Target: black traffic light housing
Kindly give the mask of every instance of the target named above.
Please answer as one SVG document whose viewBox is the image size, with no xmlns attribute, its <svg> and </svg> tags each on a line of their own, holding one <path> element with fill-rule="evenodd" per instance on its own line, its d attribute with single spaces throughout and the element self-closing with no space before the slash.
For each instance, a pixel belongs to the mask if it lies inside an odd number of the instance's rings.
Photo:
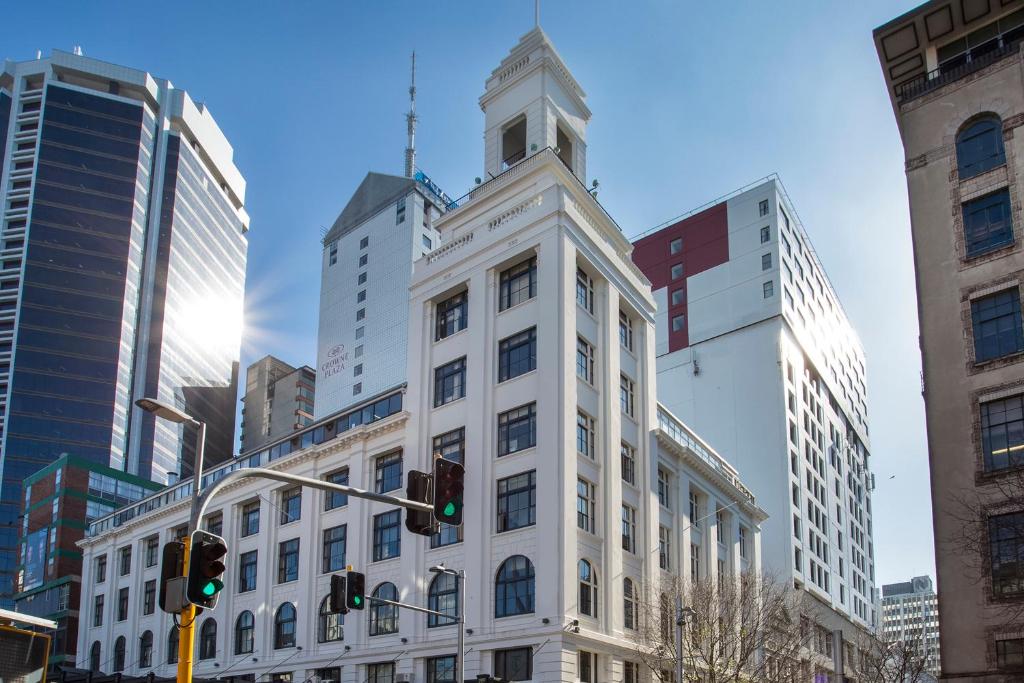
<svg viewBox="0 0 1024 683">
<path fill-rule="evenodd" d="M 365 609 L 365 574 L 353 571 L 347 571 L 345 580 L 345 605 L 348 609 L 361 610 Z"/>
<path fill-rule="evenodd" d="M 432 478 L 430 474 L 413 470 L 408 472 L 406 492 L 408 499 L 421 503 L 430 504 L 432 499 Z M 436 530 L 436 524 L 430 512 L 410 509 L 406 509 L 406 527 L 411 533 L 427 536 L 431 536 Z"/>
<path fill-rule="evenodd" d="M 332 613 L 337 613 L 346 614 L 349 610 L 346 604 L 346 591 L 347 581 L 346 577 L 336 574 L 332 574 L 331 578 L 329 602 L 329 608 Z"/>
<path fill-rule="evenodd" d="M 172 580 L 181 578 L 184 574 L 184 543 L 180 541 L 170 541 L 163 546 L 160 569 L 161 573 L 158 596 L 158 602 L 161 610 L 171 613 L 178 613 L 178 608 L 181 601 L 180 590 L 180 583 L 175 583 L 176 589 L 180 592 L 169 600 L 169 590 Z"/>
<path fill-rule="evenodd" d="M 461 525 L 463 521 L 464 468 L 461 464 L 441 458 L 434 460 L 433 485 L 433 496 L 434 518 L 439 522 L 455 526 Z"/>
<path fill-rule="evenodd" d="M 222 560 L 228 551 L 224 538 L 201 530 L 197 530 L 192 533 L 189 554 L 186 596 L 189 602 L 199 607 L 212 609 L 217 605 L 220 591 L 224 588 L 223 577 L 225 565 Z"/>
</svg>

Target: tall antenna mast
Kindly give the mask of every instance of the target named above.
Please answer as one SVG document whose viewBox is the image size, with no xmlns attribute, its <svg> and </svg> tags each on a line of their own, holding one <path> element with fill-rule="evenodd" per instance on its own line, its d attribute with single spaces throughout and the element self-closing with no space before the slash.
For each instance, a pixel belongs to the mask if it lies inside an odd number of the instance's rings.
<svg viewBox="0 0 1024 683">
<path fill-rule="evenodd" d="M 415 133 L 417 118 L 415 110 L 415 97 L 416 93 L 415 80 L 415 53 L 413 50 L 412 59 L 411 84 L 409 88 L 410 104 L 410 110 L 406 116 L 407 120 L 407 132 L 408 138 L 407 147 L 405 151 L 405 176 L 411 178 L 415 172 Z"/>
</svg>

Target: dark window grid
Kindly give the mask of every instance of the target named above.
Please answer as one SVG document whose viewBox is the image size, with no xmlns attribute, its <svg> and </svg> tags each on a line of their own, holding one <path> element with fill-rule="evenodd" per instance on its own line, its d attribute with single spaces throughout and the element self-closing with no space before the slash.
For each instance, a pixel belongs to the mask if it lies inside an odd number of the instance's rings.
<svg viewBox="0 0 1024 683">
<path fill-rule="evenodd" d="M 1001 121 L 994 117 L 987 117 L 972 124 L 959 133 L 956 144 L 959 180 L 963 181 L 1006 163 Z"/>
<path fill-rule="evenodd" d="M 1019 512 L 991 517 L 989 523 L 992 588 L 994 594 L 1000 597 L 1024 594 L 1024 512 Z"/>
<path fill-rule="evenodd" d="M 578 413 L 577 420 L 577 448 L 578 452 L 591 458 L 595 458 L 595 435 L 594 420 L 581 413 Z"/>
<path fill-rule="evenodd" d="M 499 279 L 500 283 L 499 310 L 504 310 L 533 298 L 536 294 L 536 258 L 531 258 L 502 272 Z"/>
<path fill-rule="evenodd" d="M 536 366 L 536 328 L 531 328 L 499 342 L 499 383 L 534 370 Z"/>
<path fill-rule="evenodd" d="M 980 362 L 1024 351 L 1024 331 L 1022 325 L 1019 289 L 1014 288 L 973 300 L 971 304 L 973 330 L 976 362 Z"/>
<path fill-rule="evenodd" d="M 595 489 L 594 485 L 584 480 L 578 480 L 577 495 L 577 520 L 579 528 L 591 533 L 596 533 L 596 512 Z"/>
<path fill-rule="evenodd" d="M 284 603 L 278 610 L 275 615 L 274 628 L 274 649 L 280 649 L 295 646 L 296 626 L 296 614 L 294 606 L 290 603 Z"/>
<path fill-rule="evenodd" d="M 428 614 L 428 628 L 451 625 L 456 623 L 455 619 L 458 615 L 458 597 L 457 578 L 449 574 L 438 574 L 431 583 L 428 592 L 428 609 L 443 613 L 452 618 L 447 618 L 432 614 Z"/>
<path fill-rule="evenodd" d="M 526 681 L 532 679 L 532 659 L 533 651 L 531 647 L 502 650 L 497 650 L 494 654 L 494 675 L 508 681 Z"/>
<path fill-rule="evenodd" d="M 465 358 L 462 358 L 435 369 L 434 384 L 434 407 L 438 407 L 464 397 L 465 393 Z"/>
<path fill-rule="evenodd" d="M 384 493 L 401 488 L 402 484 L 402 474 L 403 464 L 401 452 L 396 452 L 378 457 L 375 463 L 375 488 L 377 493 Z"/>
<path fill-rule="evenodd" d="M 594 351 L 593 346 L 578 336 L 577 341 L 576 368 L 577 375 L 585 381 L 592 384 L 594 380 Z"/>
<path fill-rule="evenodd" d="M 258 552 L 255 550 L 241 554 L 240 558 L 239 567 L 238 592 L 247 592 L 255 590 L 258 570 Z"/>
<path fill-rule="evenodd" d="M 456 655 L 450 655 L 448 656 L 434 657 L 427 660 L 427 683 L 456 683 Z"/>
<path fill-rule="evenodd" d="M 348 494 L 332 491 L 327 491 L 324 496 L 324 510 L 327 511 L 348 505 Z M 349 485 L 349 473 L 348 468 L 344 470 L 327 475 L 326 480 L 327 482 L 343 485 Z"/>
<path fill-rule="evenodd" d="M 635 459 L 633 449 L 625 444 L 621 444 L 621 474 L 622 478 L 626 483 L 635 484 Z"/>
<path fill-rule="evenodd" d="M 435 458 L 441 458 L 455 462 L 463 463 L 465 443 L 465 431 L 463 427 L 434 437 L 432 441 L 432 453 Z"/>
<path fill-rule="evenodd" d="M 536 446 L 536 404 L 532 403 L 498 414 L 498 457 Z"/>
<path fill-rule="evenodd" d="M 401 522 L 401 510 L 393 510 L 374 516 L 373 527 L 373 548 L 372 557 L 373 561 L 380 561 L 400 556 Z"/>
<path fill-rule="evenodd" d="M 1002 670 L 1014 670 L 1024 668 L 1024 639 L 1013 639 L 999 640 L 995 643 L 997 667 Z"/>
<path fill-rule="evenodd" d="M 143 614 L 146 615 L 153 614 L 155 610 L 156 600 L 156 580 L 150 580 L 145 582 L 144 586 L 143 601 Z"/>
<path fill-rule="evenodd" d="M 468 307 L 467 294 L 463 292 L 437 304 L 436 315 L 435 339 L 440 340 L 466 328 L 468 323 Z"/>
<path fill-rule="evenodd" d="M 330 612 L 329 595 L 321 603 L 318 619 L 318 642 L 322 643 L 339 641 L 343 639 L 343 632 L 344 616 L 340 613 Z M 339 679 L 333 679 L 337 682 Z"/>
<path fill-rule="evenodd" d="M 259 521 L 260 511 L 259 502 L 246 504 L 242 509 L 242 537 L 254 535 L 259 532 Z"/>
<path fill-rule="evenodd" d="M 284 525 L 292 522 L 297 521 L 301 518 L 301 488 L 296 487 L 283 492 L 281 497 L 280 516 L 280 524 Z"/>
<path fill-rule="evenodd" d="M 985 471 L 994 471 L 1024 465 L 1024 396 L 1019 395 L 1004 399 L 982 403 L 980 410 Z"/>
<path fill-rule="evenodd" d="M 323 530 L 322 567 L 322 572 L 327 573 L 335 571 L 339 571 L 345 567 L 347 538 L 347 529 L 344 525 Z"/>
<path fill-rule="evenodd" d="M 463 541 L 463 537 L 462 526 L 454 526 L 442 523 L 438 525 L 438 531 L 431 535 L 431 548 L 437 548 L 455 544 Z"/>
<path fill-rule="evenodd" d="M 251 612 L 245 610 L 236 620 L 234 652 L 236 655 L 252 653 L 254 649 L 254 618 Z"/>
<path fill-rule="evenodd" d="M 497 481 L 497 532 L 503 532 L 535 524 L 536 502 L 535 470 Z"/>
<path fill-rule="evenodd" d="M 589 312 L 593 314 L 593 280 L 584 272 L 578 269 L 576 281 L 576 296 L 577 304 Z"/>
<path fill-rule="evenodd" d="M 593 617 L 597 616 L 597 587 L 596 578 L 592 567 L 588 561 L 581 560 L 579 564 L 579 609 L 581 613 Z"/>
<path fill-rule="evenodd" d="M 292 539 L 279 543 L 278 570 L 278 583 L 283 583 L 298 580 L 299 550 L 299 539 Z"/>
<path fill-rule="evenodd" d="M 496 581 L 495 618 L 534 613 L 535 581 L 534 567 L 528 559 L 522 556 L 516 556 L 506 560 L 499 569 Z"/>
<path fill-rule="evenodd" d="M 973 257 L 1013 242 L 1013 234 L 1009 192 L 1005 189 L 990 195 L 964 203 L 962 207 L 967 257 Z"/>
<path fill-rule="evenodd" d="M 369 635 L 373 636 L 397 633 L 399 629 L 399 618 L 398 607 L 383 603 L 371 602 L 369 618 Z M 383 583 L 372 592 L 372 597 L 394 601 L 398 600 L 397 590 L 392 583 Z"/>
</svg>

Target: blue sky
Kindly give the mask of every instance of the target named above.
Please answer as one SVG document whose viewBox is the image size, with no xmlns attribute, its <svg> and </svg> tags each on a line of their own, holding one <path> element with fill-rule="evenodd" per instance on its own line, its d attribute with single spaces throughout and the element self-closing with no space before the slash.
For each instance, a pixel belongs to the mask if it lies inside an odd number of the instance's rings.
<svg viewBox="0 0 1024 683">
<path fill-rule="evenodd" d="M 588 131 L 588 172 L 601 182 L 600 200 L 630 236 L 773 172 L 779 172 L 867 352 L 873 462 L 878 484 L 874 501 L 877 578 L 881 584 L 933 571 L 931 520 L 912 259 L 902 151 L 870 31 L 918 4 L 914 1 L 693 3 L 674 0 L 544 1 L 541 22 L 588 96 L 593 118 Z M 181 2 L 173 3 L 40 2 L 12 5 L 1 35 L 6 57 L 20 60 L 81 44 L 85 55 L 149 71 L 189 90 L 194 99 L 205 102 L 234 146 L 236 162 L 248 181 L 247 208 L 251 216 L 243 366 L 269 352 L 295 364 L 314 364 L 321 236 L 368 170 L 402 173 L 409 52 L 418 53 L 418 164 L 452 196 L 461 195 L 482 172 L 482 116 L 477 103 L 485 78 L 534 21 L 531 0 L 323 2 Z"/>
</svg>

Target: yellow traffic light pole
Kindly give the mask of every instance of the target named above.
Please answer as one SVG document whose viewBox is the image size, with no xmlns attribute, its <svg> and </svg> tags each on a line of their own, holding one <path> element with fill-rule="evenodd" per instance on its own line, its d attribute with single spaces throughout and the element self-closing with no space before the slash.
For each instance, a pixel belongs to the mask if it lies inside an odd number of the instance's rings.
<svg viewBox="0 0 1024 683">
<path fill-rule="evenodd" d="M 193 672 L 193 663 L 194 641 L 195 634 L 194 625 L 196 614 L 195 606 L 189 603 L 180 614 L 177 670 L 176 683 L 191 683 Z M 191 533 L 183 541 L 184 546 L 183 561 L 183 575 L 188 576 L 189 561 L 191 546 Z"/>
</svg>

